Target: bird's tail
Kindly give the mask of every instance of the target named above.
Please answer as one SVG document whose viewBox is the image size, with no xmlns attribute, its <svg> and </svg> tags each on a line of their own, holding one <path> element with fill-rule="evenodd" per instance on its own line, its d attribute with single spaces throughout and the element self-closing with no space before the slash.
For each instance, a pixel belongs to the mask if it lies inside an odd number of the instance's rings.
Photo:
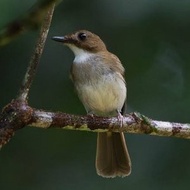
<svg viewBox="0 0 190 190">
<path fill-rule="evenodd" d="M 124 135 L 123 133 L 105 132 L 101 132 L 103 133 L 98 133 L 97 144 L 96 162 L 96 166 L 97 174 L 104 177 L 111 178 L 118 176 L 123 177 L 128 176 L 131 172 L 131 162 L 127 148 Z"/>
</svg>

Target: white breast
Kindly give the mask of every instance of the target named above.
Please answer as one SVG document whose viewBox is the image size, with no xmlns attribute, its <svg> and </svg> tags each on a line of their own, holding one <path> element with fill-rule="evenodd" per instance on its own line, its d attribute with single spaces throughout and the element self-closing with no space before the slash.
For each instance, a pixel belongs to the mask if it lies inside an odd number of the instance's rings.
<svg viewBox="0 0 190 190">
<path fill-rule="evenodd" d="M 68 44 L 68 46 L 73 52 L 75 56 L 74 62 L 76 63 L 80 63 L 78 64 L 86 62 L 87 60 L 91 58 L 91 56 L 95 55 L 94 54 L 79 48 L 71 44 Z"/>
</svg>

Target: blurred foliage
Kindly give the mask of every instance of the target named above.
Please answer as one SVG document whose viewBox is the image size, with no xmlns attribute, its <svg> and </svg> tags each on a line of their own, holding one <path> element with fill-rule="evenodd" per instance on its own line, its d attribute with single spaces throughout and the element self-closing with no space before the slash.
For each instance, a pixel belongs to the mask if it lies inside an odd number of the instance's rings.
<svg viewBox="0 0 190 190">
<path fill-rule="evenodd" d="M 30 9 L 21 17 L 17 17 L 19 18 L 15 19 L 3 28 L 0 32 L 0 47 L 6 45 L 12 41 L 14 39 L 20 35 L 28 31 L 33 29 L 34 30 L 40 27 L 44 18 L 44 15 L 46 15 L 49 8 L 56 4 L 57 3 L 61 1 L 62 0 L 38 0 Z"/>
<path fill-rule="evenodd" d="M 84 28 L 99 34 L 106 43 L 109 50 L 114 53 L 120 58 L 126 69 L 126 77 L 128 88 L 128 112 L 138 111 L 154 119 L 190 123 L 189 113 L 190 97 L 190 77 L 189 73 L 190 67 L 190 10 L 190 1 L 184 0 L 179 1 L 149 0 L 79 0 L 64 0 L 56 9 L 49 35 L 36 78 L 30 93 L 30 105 L 37 108 L 79 114 L 85 114 L 85 110 L 78 99 L 69 77 L 69 72 L 73 57 L 72 52 L 51 40 L 52 35 L 63 35 L 76 30 Z M 27 127 L 17 132 L 14 138 L 0 152 L 0 190 L 13 189 L 17 190 L 28 189 L 57 189 L 81 189 L 85 190 L 90 189 L 94 190 L 101 189 L 138 189 L 145 190 L 154 189 L 181 190 L 189 188 L 190 168 L 188 161 L 190 157 L 189 149 L 190 141 L 181 139 L 126 134 L 127 140 L 133 166 L 132 174 L 128 178 L 105 179 L 96 175 L 94 164 L 95 157 L 96 133 L 67 131 L 58 129 L 47 130 L 37 129 Z M 2 107 L 15 97 L 24 74 L 38 35 L 38 31 L 32 31 L 21 36 L 8 45 L 2 48 L 0 52 L 0 83 L 1 87 L 0 100 L 0 106 Z M 1 14 L 0 23 L 1 29 L 9 22 L 26 12 L 37 1 L 31 0 L 26 1 L 22 0 L 0 0 L 0 7 Z"/>
</svg>

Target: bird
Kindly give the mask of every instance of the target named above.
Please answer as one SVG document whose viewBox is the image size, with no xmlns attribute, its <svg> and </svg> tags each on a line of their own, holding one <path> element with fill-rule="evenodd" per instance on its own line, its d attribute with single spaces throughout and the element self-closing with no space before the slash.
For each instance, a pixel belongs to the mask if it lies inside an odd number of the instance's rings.
<svg viewBox="0 0 190 190">
<path fill-rule="evenodd" d="M 125 106 L 127 91 L 126 82 L 124 78 L 124 74 L 125 70 L 117 56 L 107 50 L 107 48 L 105 44 L 99 36 L 87 30 L 78 30 L 78 31 L 62 36 L 53 36 L 52 39 L 69 47 L 75 56 L 71 68 L 70 75 L 76 89 L 79 98 L 88 114 L 103 117 L 110 117 L 117 116 L 122 126 L 123 111 Z M 131 172 L 131 161 L 123 132 L 113 132 L 98 132 L 97 143 L 95 167 L 98 175 L 106 178 L 123 177 L 128 176 Z"/>
</svg>

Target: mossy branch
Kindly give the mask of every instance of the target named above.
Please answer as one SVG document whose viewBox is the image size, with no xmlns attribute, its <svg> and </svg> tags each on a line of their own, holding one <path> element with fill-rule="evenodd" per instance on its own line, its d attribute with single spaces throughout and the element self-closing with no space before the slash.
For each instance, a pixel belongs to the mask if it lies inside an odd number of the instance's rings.
<svg viewBox="0 0 190 190">
<path fill-rule="evenodd" d="M 70 130 L 75 130 L 97 132 L 107 132 L 105 131 L 119 132 L 134 133 L 161 136 L 172 137 L 170 136 L 188 139 L 190 138 L 190 124 L 186 124 L 169 122 L 159 121 L 153 120 L 138 113 L 133 113 L 124 116 L 123 125 L 124 126 L 120 127 L 120 123 L 116 117 L 109 118 L 103 117 L 91 116 L 89 115 L 81 116 L 64 113 L 58 112 L 47 112 L 49 111 L 35 109 L 28 106 L 27 102 L 19 100 L 14 100 L 5 107 L 0 115 L 0 147 L 7 143 L 10 139 L 13 133 L 17 130 L 29 125 L 29 126 L 42 128 L 46 129 L 53 128 L 58 128 Z"/>
</svg>

